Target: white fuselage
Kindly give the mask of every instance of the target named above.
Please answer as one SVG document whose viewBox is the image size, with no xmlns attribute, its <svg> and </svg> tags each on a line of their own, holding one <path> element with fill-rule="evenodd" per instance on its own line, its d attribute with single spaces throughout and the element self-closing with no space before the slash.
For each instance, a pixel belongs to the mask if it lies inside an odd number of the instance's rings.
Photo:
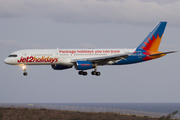
<svg viewBox="0 0 180 120">
<path fill-rule="evenodd" d="M 95 58 L 107 56 L 117 55 L 129 53 L 132 53 L 136 50 L 134 49 L 24 49 L 26 50 L 22 50 L 16 51 L 10 54 L 4 61 L 5 63 L 13 65 L 22 65 L 20 64 L 29 65 L 52 65 L 56 64 L 63 65 L 73 66 L 73 60 L 79 59 L 80 60 L 91 58 Z"/>
</svg>

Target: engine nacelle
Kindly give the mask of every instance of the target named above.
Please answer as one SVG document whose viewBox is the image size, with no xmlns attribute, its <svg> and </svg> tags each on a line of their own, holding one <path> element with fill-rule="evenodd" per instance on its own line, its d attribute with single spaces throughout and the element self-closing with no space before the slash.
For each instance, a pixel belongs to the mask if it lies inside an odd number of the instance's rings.
<svg viewBox="0 0 180 120">
<path fill-rule="evenodd" d="M 95 65 L 91 64 L 93 63 L 89 61 L 76 61 L 75 65 L 75 69 L 78 70 L 85 70 L 95 68 Z"/>
<path fill-rule="evenodd" d="M 52 69 L 56 70 L 60 70 L 72 68 L 72 66 L 68 66 L 60 65 L 51 65 L 52 67 Z"/>
</svg>

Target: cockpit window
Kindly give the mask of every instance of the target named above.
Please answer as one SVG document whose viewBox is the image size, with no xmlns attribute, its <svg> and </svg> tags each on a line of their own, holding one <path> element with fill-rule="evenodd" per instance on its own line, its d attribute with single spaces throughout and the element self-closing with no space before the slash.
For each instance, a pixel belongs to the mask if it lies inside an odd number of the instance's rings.
<svg viewBox="0 0 180 120">
<path fill-rule="evenodd" d="M 7 57 L 17 57 L 17 55 L 16 54 L 12 54 Z"/>
</svg>

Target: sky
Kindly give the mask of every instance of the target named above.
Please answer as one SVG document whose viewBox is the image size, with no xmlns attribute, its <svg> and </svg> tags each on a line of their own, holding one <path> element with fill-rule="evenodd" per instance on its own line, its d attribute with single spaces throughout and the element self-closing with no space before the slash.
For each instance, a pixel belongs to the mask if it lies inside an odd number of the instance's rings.
<svg viewBox="0 0 180 120">
<path fill-rule="evenodd" d="M 78 71 L 73 68 L 65 70 L 57 71 L 53 70 L 50 65 L 27 66 L 28 77 L 23 76 L 23 72 L 19 66 L 8 65 L 3 62 L 5 58 L 14 51 L 24 49 L 42 49 L 49 48 L 53 49 L 60 48 L 74 49 L 79 48 L 135 48 L 140 44 L 159 21 L 168 21 L 167 26 L 163 36 L 159 50 L 164 52 L 173 50 L 180 51 L 180 42 L 179 38 L 180 24 L 180 0 L 25 0 L 0 0 L 0 68 L 0 102 L 7 103 L 179 103 L 180 99 L 179 93 L 180 91 L 180 76 L 179 72 L 180 66 L 179 62 L 180 58 L 179 52 L 167 55 L 158 59 L 142 63 L 120 66 L 99 66 L 97 70 L 101 72 L 101 76 L 92 76 L 90 72 L 93 70 L 87 70 L 88 76 L 79 76 Z"/>
</svg>

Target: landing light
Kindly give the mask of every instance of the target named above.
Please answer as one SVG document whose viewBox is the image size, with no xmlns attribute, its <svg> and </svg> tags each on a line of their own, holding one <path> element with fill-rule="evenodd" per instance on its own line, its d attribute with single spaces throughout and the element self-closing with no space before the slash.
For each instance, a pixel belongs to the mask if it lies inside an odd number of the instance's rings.
<svg viewBox="0 0 180 120">
<path fill-rule="evenodd" d="M 26 66 L 24 64 L 22 67 L 22 70 L 25 70 L 26 68 Z"/>
</svg>

